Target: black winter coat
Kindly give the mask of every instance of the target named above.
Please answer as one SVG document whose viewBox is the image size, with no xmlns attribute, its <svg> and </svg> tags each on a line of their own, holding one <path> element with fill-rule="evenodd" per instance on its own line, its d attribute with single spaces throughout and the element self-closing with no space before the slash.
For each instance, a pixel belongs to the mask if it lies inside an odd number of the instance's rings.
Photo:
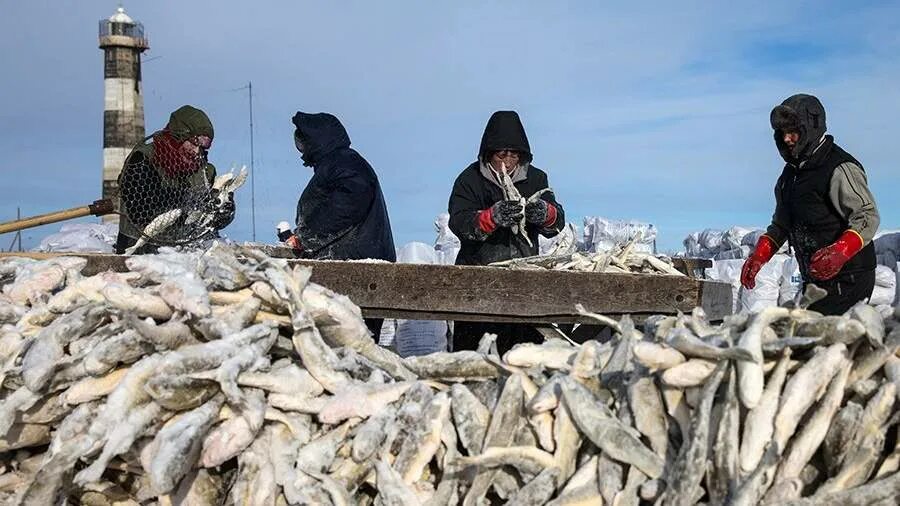
<svg viewBox="0 0 900 506">
<path fill-rule="evenodd" d="M 338 119 L 327 113 L 309 114 L 298 112 L 292 120 L 304 145 L 303 163 L 313 168 L 314 174 L 298 200 L 295 232 L 299 238 L 306 258 L 343 260 L 368 258 L 396 261 L 396 254 L 387 209 L 378 179 L 373 169 L 361 155 L 351 148 L 348 134 Z"/>
<path fill-rule="evenodd" d="M 449 227 L 460 239 L 461 247 L 456 260 L 456 265 L 486 265 L 493 262 L 538 255 L 538 236 L 552 237 L 557 235 L 565 225 L 565 217 L 563 209 L 552 193 L 544 193 L 541 198 L 554 205 L 557 210 L 557 219 L 551 227 L 544 229 L 532 224 L 526 224 L 526 232 L 532 243 L 530 247 L 521 235 L 511 233 L 511 229 L 500 227 L 490 234 L 485 234 L 478 226 L 477 219 L 478 213 L 504 198 L 502 189 L 482 174 L 480 161 L 476 161 L 468 166 L 456 179 L 449 201 Z M 504 149 L 513 149 L 524 153 L 520 163 L 528 165 L 524 180 L 513 183 L 523 197 L 528 198 L 536 192 L 549 187 L 547 174 L 530 164 L 532 153 L 523 127 L 517 114 L 512 111 L 500 111 L 493 114 L 485 129 L 479 152 L 479 160 L 488 160 L 493 151 Z"/>
</svg>

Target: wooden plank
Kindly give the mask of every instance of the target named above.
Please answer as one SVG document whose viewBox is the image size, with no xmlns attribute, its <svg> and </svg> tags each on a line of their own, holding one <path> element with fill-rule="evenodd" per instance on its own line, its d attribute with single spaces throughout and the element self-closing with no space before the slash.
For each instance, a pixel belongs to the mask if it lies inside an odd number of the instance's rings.
<svg viewBox="0 0 900 506">
<path fill-rule="evenodd" d="M 711 259 L 693 258 L 672 258 L 672 262 L 674 267 L 681 272 L 691 277 L 700 278 L 704 278 L 704 269 L 712 267 L 713 263 Z"/>
<path fill-rule="evenodd" d="M 697 258 L 672 258 L 672 265 L 680 272 L 691 277 L 703 278 L 704 269 L 712 267 L 713 263 L 711 259 Z M 297 257 L 294 250 L 282 246 L 270 245 L 256 245 L 268 255 L 275 258 L 296 259 Z"/>
<path fill-rule="evenodd" d="M 731 285 L 686 277 L 534 270 L 511 270 L 487 267 L 404 264 L 377 262 L 288 260 L 293 263 L 313 267 L 312 281 L 345 295 L 362 308 L 365 316 L 422 319 L 546 323 L 589 322 L 575 313 L 574 304 L 581 303 L 590 311 L 610 315 L 674 314 L 678 311 L 688 312 L 696 306 L 702 306 L 711 319 L 717 320 L 731 312 Z M 124 271 L 127 256 L 103 254 L 74 254 L 89 259 L 84 274 L 90 275 L 107 270 Z M 0 256 L 28 256 L 34 258 L 50 258 L 60 255 L 27 253 Z"/>
<path fill-rule="evenodd" d="M 646 275 L 534 270 L 510 270 L 485 267 L 323 261 L 290 261 L 314 267 L 312 280 L 346 295 L 359 305 L 366 308 L 434 312 L 455 312 L 502 316 L 557 317 L 575 314 L 574 305 L 581 302 L 588 310 L 603 313 L 674 313 L 679 310 L 688 311 L 701 303 L 703 281 L 677 276 L 650 276 Z"/>
</svg>

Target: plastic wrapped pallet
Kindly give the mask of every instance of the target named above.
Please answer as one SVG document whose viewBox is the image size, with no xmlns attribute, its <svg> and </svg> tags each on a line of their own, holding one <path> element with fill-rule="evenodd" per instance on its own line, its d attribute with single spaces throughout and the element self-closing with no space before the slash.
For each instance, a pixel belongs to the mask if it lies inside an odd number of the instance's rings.
<svg viewBox="0 0 900 506">
<path fill-rule="evenodd" d="M 744 259 L 748 257 L 751 251 L 750 247 L 745 246 L 741 246 L 736 248 L 725 251 L 722 251 L 715 255 L 713 259 L 717 260 Z"/>
<path fill-rule="evenodd" d="M 451 265 L 455 264 L 456 257 L 460 249 L 461 245 L 460 241 L 456 235 L 449 229 L 449 213 L 440 213 L 436 219 L 434 224 L 437 235 L 434 246 L 436 254 L 436 263 L 443 265 Z"/>
<path fill-rule="evenodd" d="M 699 233 L 698 239 L 701 249 L 706 255 L 713 256 L 722 250 L 722 243 L 724 232 L 716 229 L 706 229 Z"/>
<path fill-rule="evenodd" d="M 875 286 L 869 300 L 869 304 L 874 305 L 893 304 L 896 294 L 896 288 L 897 284 L 896 273 L 889 267 L 882 265 L 877 265 L 876 270 Z"/>
<path fill-rule="evenodd" d="M 112 253 L 118 230 L 118 226 L 114 224 L 80 223 L 70 223 L 62 226 L 59 232 L 48 236 L 42 239 L 39 246 L 34 250 L 44 252 L 73 252 Z"/>
<path fill-rule="evenodd" d="M 780 287 L 784 263 L 787 262 L 790 257 L 780 254 L 775 256 L 761 268 L 755 279 L 756 284 L 753 290 L 740 289 L 740 309 L 743 311 L 758 312 L 767 307 L 772 307 L 777 306 L 779 301 Z"/>
<path fill-rule="evenodd" d="M 645 253 L 655 253 L 655 242 L 657 235 L 657 231 L 654 225 L 635 221 L 622 221 L 610 220 L 600 217 L 584 217 L 584 248 L 590 252 L 597 252 L 610 250 L 617 245 L 621 245 L 637 237 L 633 251 Z"/>
<path fill-rule="evenodd" d="M 750 233 L 754 231 L 754 229 L 738 226 L 734 226 L 723 233 L 721 242 L 723 250 L 731 250 L 739 248 L 743 245 L 743 238 Z"/>
<path fill-rule="evenodd" d="M 742 239 L 742 245 L 747 246 L 754 249 L 760 237 L 765 234 L 765 230 L 755 230 L 745 235 Z"/>
<path fill-rule="evenodd" d="M 890 267 L 897 275 L 900 271 L 897 266 L 900 261 L 900 232 L 896 231 L 887 230 L 878 233 L 873 240 L 876 254 L 876 260 L 879 265 Z M 895 287 L 898 281 L 895 278 Z"/>
<path fill-rule="evenodd" d="M 690 234 L 683 241 L 686 256 L 692 257 L 727 260 L 726 259 L 746 258 L 755 246 L 758 239 L 764 232 L 764 230 L 747 227 L 734 226 L 724 231 L 710 228 Z M 787 251 L 785 246 L 781 251 Z"/>
<path fill-rule="evenodd" d="M 685 257 L 700 257 L 702 252 L 700 247 L 699 240 L 699 232 L 695 232 L 690 234 L 684 239 L 683 243 L 685 250 Z"/>
<path fill-rule="evenodd" d="M 564 255 L 573 253 L 578 250 L 578 237 L 576 225 L 572 223 L 567 223 L 565 227 L 555 236 L 551 238 L 547 238 L 539 234 L 539 255 L 545 255 L 551 254 L 558 255 Z"/>
<path fill-rule="evenodd" d="M 427 264 L 434 264 L 438 263 L 435 249 L 431 246 L 425 243 L 419 242 L 412 242 L 402 245 L 397 251 L 397 263 Z"/>
</svg>

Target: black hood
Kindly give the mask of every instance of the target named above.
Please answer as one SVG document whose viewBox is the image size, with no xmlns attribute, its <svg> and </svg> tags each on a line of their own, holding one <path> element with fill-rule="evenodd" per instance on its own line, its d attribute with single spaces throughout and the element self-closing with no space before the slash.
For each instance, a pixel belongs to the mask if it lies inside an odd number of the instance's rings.
<svg viewBox="0 0 900 506">
<path fill-rule="evenodd" d="M 295 134 L 304 142 L 305 150 L 301 155 L 305 166 L 312 166 L 324 156 L 336 150 L 349 147 L 351 143 L 348 134 L 339 120 L 333 115 L 326 113 L 309 113 L 297 112 L 291 120 L 296 127 Z"/>
<path fill-rule="evenodd" d="M 770 122 L 774 132 L 774 137 L 778 150 L 786 162 L 796 165 L 806 160 L 818 146 L 820 141 L 826 132 L 826 116 L 824 108 L 819 99 L 814 96 L 805 94 L 798 94 L 790 97 L 772 110 L 770 117 Z M 783 131 L 797 131 L 800 135 L 799 141 L 793 148 L 789 148 L 783 141 Z"/>
<path fill-rule="evenodd" d="M 521 151 L 525 156 L 521 163 L 530 163 L 533 158 L 525 131 L 518 114 L 514 111 L 496 111 L 490 118 L 485 128 L 480 147 L 479 155 L 482 160 L 487 161 L 487 156 L 490 152 L 506 149 Z"/>
</svg>

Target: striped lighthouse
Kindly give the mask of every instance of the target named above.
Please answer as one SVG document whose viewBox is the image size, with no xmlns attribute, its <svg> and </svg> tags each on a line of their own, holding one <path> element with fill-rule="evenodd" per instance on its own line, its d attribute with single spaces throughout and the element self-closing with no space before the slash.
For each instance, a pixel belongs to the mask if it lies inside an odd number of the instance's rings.
<svg viewBox="0 0 900 506">
<path fill-rule="evenodd" d="M 125 159 L 133 147 L 144 138 L 145 134 L 141 76 L 141 53 L 149 48 L 142 24 L 136 22 L 126 14 L 124 8 L 120 6 L 112 16 L 99 22 L 99 46 L 104 52 L 104 108 L 102 194 L 103 198 L 113 200 L 117 210 L 119 206 L 119 194 L 117 180 Z M 118 214 L 104 216 L 104 221 L 118 221 Z"/>
</svg>

